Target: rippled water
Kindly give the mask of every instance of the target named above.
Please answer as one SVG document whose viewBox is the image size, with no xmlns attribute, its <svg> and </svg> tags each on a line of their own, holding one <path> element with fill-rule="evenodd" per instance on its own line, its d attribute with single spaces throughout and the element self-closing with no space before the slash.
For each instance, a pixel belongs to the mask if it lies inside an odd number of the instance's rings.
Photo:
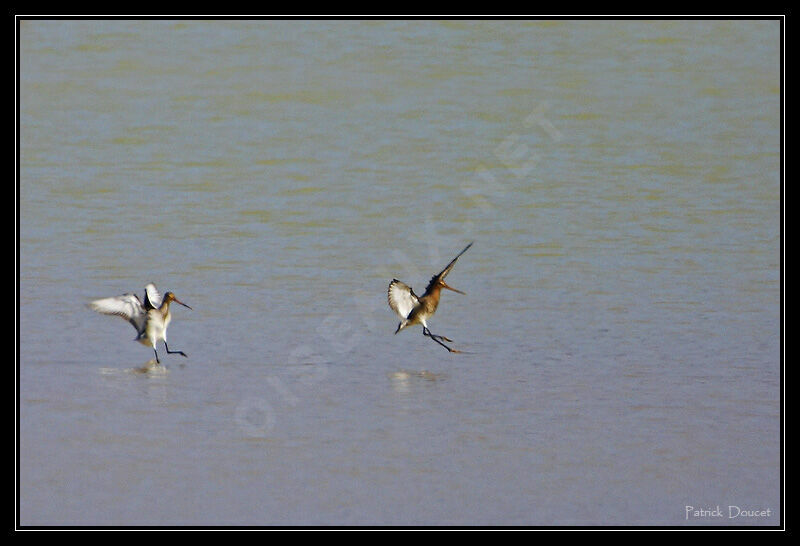
<svg viewBox="0 0 800 546">
<path fill-rule="evenodd" d="M 778 21 L 22 21 L 20 25 L 19 342 L 19 523 L 26 525 L 774 525 L 780 522 L 780 26 Z M 150 280 L 194 307 L 173 309 L 169 346 L 190 356 L 160 354 L 165 367 L 140 373 L 152 355 L 122 320 L 95 315 L 85 304 L 92 299 L 141 290 Z M 446 292 L 430 327 L 469 354 L 451 355 L 413 329 L 393 336 L 398 321 L 386 304 L 387 282 L 396 277 L 422 292 L 429 278 L 473 239 L 447 280 L 467 295 Z M 770 511 L 768 516 L 729 517 L 728 506 Z M 692 515 L 694 510 L 720 508 L 725 517 Z"/>
</svg>

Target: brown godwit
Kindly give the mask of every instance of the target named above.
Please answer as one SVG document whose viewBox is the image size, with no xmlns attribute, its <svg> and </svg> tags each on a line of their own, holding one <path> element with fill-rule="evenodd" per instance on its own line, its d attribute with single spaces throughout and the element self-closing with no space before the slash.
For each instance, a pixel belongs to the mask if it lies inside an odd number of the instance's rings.
<svg viewBox="0 0 800 546">
<path fill-rule="evenodd" d="M 431 333 L 427 325 L 427 320 L 432 317 L 438 306 L 442 287 L 463 294 L 465 293 L 446 284 L 444 280 L 451 270 L 460 256 L 472 246 L 472 241 L 438 274 L 432 277 L 423 296 L 418 297 L 409 286 L 396 279 L 391 282 L 388 289 L 388 299 L 389 305 L 398 315 L 401 319 L 395 334 L 407 327 L 419 324 L 423 326 L 423 335 L 429 337 L 452 353 L 457 353 L 461 352 L 446 345 L 443 341 L 452 342 L 449 338 Z"/>
</svg>

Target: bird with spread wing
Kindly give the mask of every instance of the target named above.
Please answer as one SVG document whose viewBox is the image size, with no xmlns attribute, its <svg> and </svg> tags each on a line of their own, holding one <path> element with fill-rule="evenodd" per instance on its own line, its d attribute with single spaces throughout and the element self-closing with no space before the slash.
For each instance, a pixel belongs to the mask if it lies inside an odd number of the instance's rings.
<svg viewBox="0 0 800 546">
<path fill-rule="evenodd" d="M 128 294 L 95 300 L 89 304 L 90 308 L 103 314 L 119 316 L 123 318 L 133 325 L 137 333 L 136 341 L 153 348 L 157 363 L 160 363 L 156 347 L 158 341 L 163 340 L 168 354 L 179 354 L 188 357 L 183 351 L 171 351 L 168 347 L 166 337 L 166 331 L 172 317 L 169 307 L 172 301 L 191 309 L 188 305 L 178 300 L 172 292 L 166 292 L 163 296 L 159 293 L 154 284 L 150 283 L 145 286 L 144 303 L 134 294 Z"/>
<path fill-rule="evenodd" d="M 406 328 L 420 323 L 423 328 L 423 335 L 429 337 L 452 353 L 462 352 L 448 346 L 444 342 L 452 343 L 452 340 L 444 336 L 431 334 L 427 322 L 437 310 L 440 300 L 441 290 L 445 288 L 464 295 L 464 292 L 451 287 L 444 280 L 454 266 L 459 257 L 463 254 L 473 245 L 472 241 L 438 274 L 432 277 L 423 295 L 419 298 L 410 287 L 397 279 L 393 279 L 388 288 L 388 303 L 401 319 L 395 334 Z"/>
</svg>

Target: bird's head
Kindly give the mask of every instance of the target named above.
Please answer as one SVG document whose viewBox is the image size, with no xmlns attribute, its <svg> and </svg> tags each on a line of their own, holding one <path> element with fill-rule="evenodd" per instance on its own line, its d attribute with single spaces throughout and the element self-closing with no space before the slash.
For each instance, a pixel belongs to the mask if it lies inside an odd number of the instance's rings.
<svg viewBox="0 0 800 546">
<path fill-rule="evenodd" d="M 174 293 L 170 292 L 167 292 L 164 296 L 164 303 L 169 303 L 174 301 L 175 302 L 181 305 L 190 309 L 192 309 L 190 306 L 182 302 L 175 297 Z"/>
</svg>

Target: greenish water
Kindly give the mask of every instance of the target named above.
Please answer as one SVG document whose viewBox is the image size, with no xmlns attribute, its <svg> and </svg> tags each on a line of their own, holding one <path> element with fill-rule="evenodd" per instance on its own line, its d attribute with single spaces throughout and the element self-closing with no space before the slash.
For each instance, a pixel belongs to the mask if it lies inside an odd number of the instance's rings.
<svg viewBox="0 0 800 546">
<path fill-rule="evenodd" d="M 43 525 L 777 525 L 780 517 L 780 25 L 771 21 L 24 21 L 20 23 L 19 351 L 20 524 Z M 169 344 L 190 356 L 164 358 L 168 373 L 131 374 L 152 356 L 123 321 L 94 314 L 84 305 L 92 299 L 141 290 L 150 280 L 194 307 L 174 309 Z M 397 277 L 421 293 L 430 277 L 473 239 L 447 281 L 468 295 L 446 293 L 430 328 L 470 354 L 451 355 L 414 329 L 392 336 L 398 321 L 386 304 L 387 283 Z M 686 507 L 713 508 L 771 509 L 771 517 L 686 517 Z"/>
</svg>

